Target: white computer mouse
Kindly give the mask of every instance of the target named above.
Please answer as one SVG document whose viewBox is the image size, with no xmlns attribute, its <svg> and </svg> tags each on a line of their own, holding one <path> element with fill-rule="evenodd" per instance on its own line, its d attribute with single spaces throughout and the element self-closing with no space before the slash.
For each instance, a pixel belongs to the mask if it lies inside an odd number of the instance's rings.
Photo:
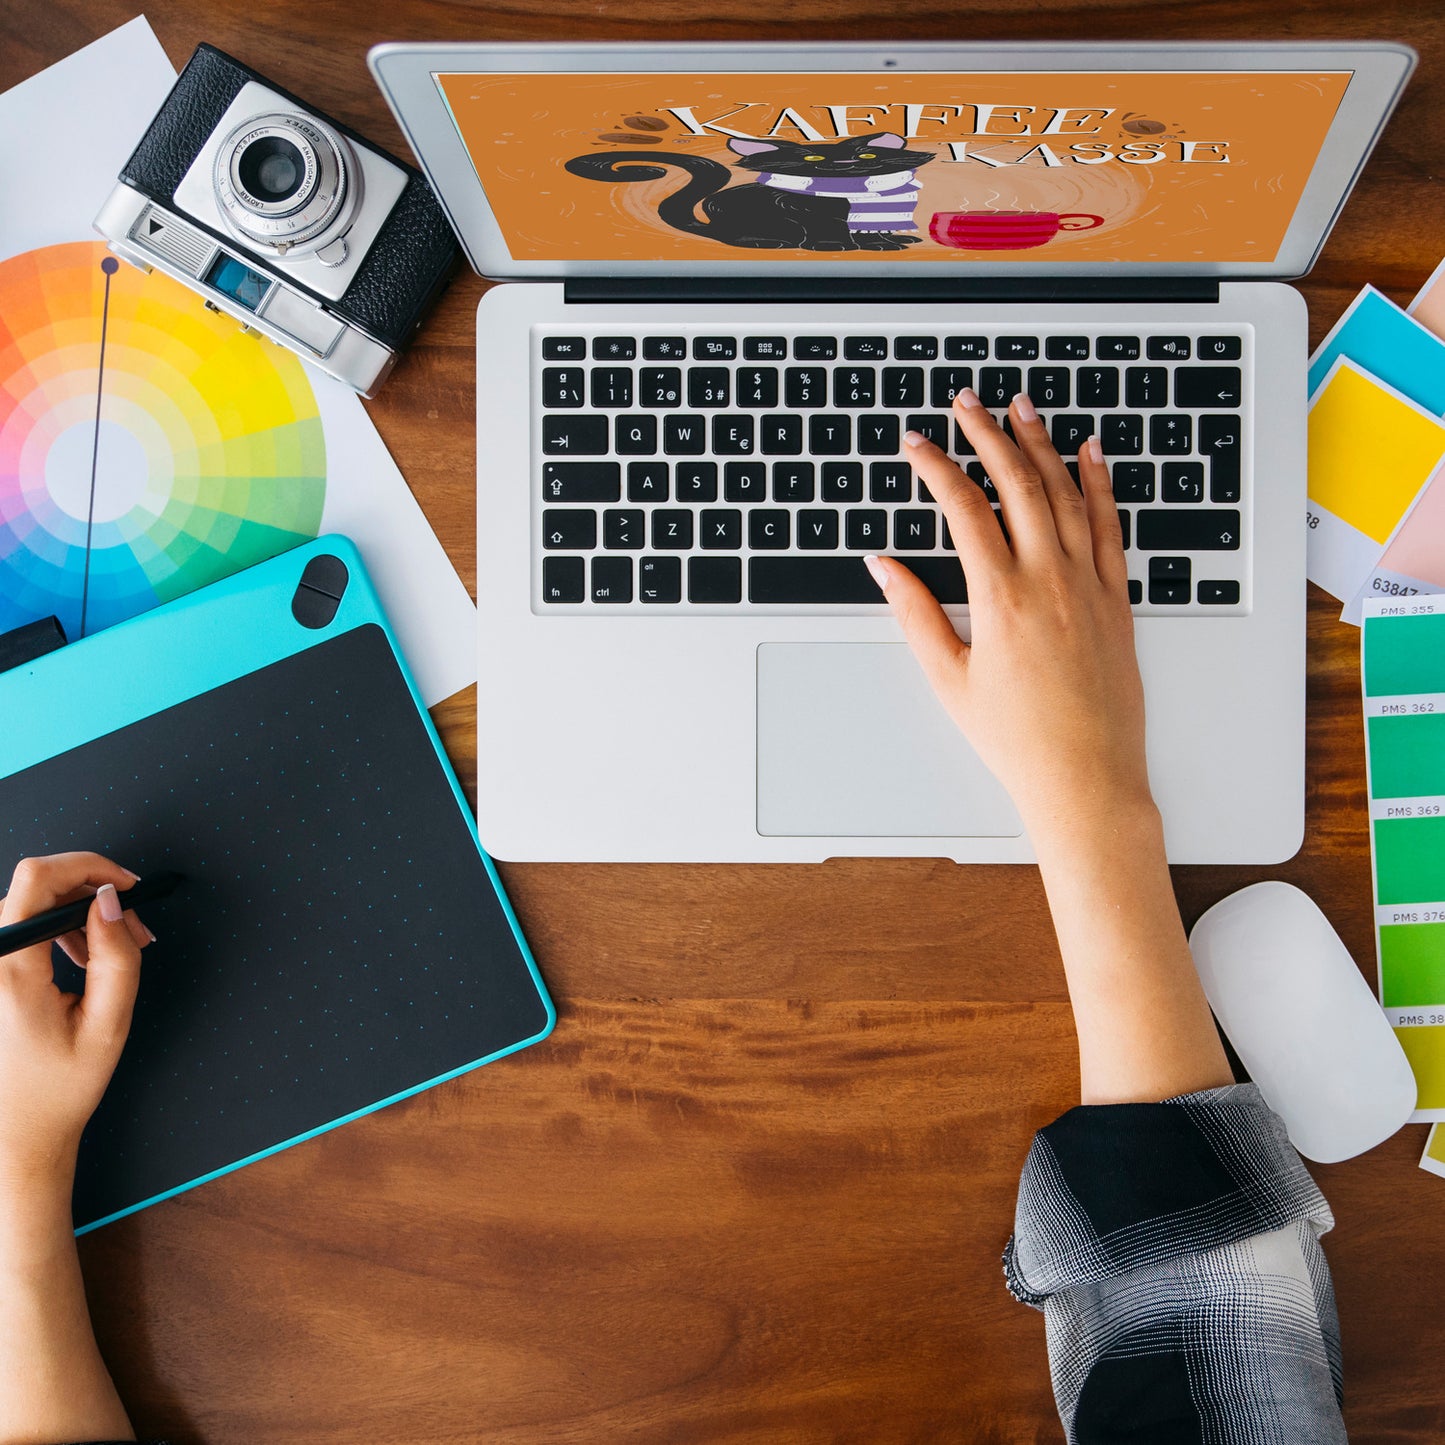
<svg viewBox="0 0 1445 1445">
<path fill-rule="evenodd" d="M 1199 918 L 1190 935 L 1190 945 L 1207 998 L 1223 1030 L 1269 1106 L 1282 1117 L 1293 1145 L 1310 1160 L 1328 1164 L 1362 1153 L 1395 1133 L 1414 1111 L 1417 1094 L 1412 1069 L 1379 1004 L 1330 922 L 1308 895 L 1290 884 L 1271 880 L 1247 887 L 1219 901 Z"/>
</svg>

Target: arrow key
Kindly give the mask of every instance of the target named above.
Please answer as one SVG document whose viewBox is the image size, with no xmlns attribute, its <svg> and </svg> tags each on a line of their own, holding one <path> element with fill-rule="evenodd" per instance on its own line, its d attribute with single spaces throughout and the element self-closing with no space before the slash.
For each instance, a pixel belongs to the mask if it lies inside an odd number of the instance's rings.
<svg viewBox="0 0 1445 1445">
<path fill-rule="evenodd" d="M 589 550 L 595 548 L 597 540 L 597 513 L 591 509 L 570 508 L 544 510 L 542 517 L 542 537 L 544 550 Z"/>
<path fill-rule="evenodd" d="M 1190 599 L 1191 562 L 1187 557 L 1151 557 L 1149 563 L 1149 602 L 1153 605 L 1175 605 L 1188 603 Z"/>
<path fill-rule="evenodd" d="M 1197 585 L 1197 599 L 1201 604 L 1224 605 L 1236 605 L 1240 599 L 1240 584 L 1238 580 L 1200 580 Z"/>
<path fill-rule="evenodd" d="M 1188 583 L 1191 573 L 1191 562 L 1188 557 L 1163 556 L 1149 558 L 1149 577 L 1151 582 L 1182 580 Z"/>
</svg>

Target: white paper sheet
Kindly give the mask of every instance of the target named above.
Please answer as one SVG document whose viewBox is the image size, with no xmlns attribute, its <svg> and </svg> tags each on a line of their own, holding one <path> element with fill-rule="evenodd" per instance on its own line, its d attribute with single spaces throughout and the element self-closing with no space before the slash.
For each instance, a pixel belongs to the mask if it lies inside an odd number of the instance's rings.
<svg viewBox="0 0 1445 1445">
<path fill-rule="evenodd" d="M 0 96 L 0 277 L 6 261 L 36 250 L 96 239 L 91 223 L 144 130 L 170 90 L 176 74 L 145 19 L 141 16 Z M 474 681 L 476 612 L 467 592 L 355 394 L 314 367 L 304 367 L 325 441 L 324 505 L 315 531 L 348 534 L 359 547 L 428 706 Z M 58 516 L 53 492 L 77 490 L 45 447 L 60 423 L 45 428 L 62 401 L 0 362 L 0 431 L 9 388 L 11 417 L 30 432 L 0 452 L 0 598 L 8 591 L 12 613 L 31 596 L 23 569 L 41 547 L 70 560 L 55 566 L 63 572 L 81 552 L 45 531 L 41 516 Z M 158 438 L 175 419 L 147 419 L 143 399 L 130 414 L 119 410 L 103 424 L 124 429 L 127 416 L 147 434 L 153 494 Z M 140 506 L 115 513 L 114 537 L 154 535 L 159 515 Z M 103 512 L 120 463 L 107 458 L 97 464 L 93 487 Z M 56 359 L 59 343 L 42 358 L 52 377 L 63 364 L 75 371 L 90 362 Z M 27 344 L 42 349 L 49 344 L 34 330 Z M 71 497 L 66 525 L 77 521 Z M 271 347 L 261 338 L 245 338 L 258 347 Z M 62 404 L 78 410 L 73 396 Z"/>
</svg>

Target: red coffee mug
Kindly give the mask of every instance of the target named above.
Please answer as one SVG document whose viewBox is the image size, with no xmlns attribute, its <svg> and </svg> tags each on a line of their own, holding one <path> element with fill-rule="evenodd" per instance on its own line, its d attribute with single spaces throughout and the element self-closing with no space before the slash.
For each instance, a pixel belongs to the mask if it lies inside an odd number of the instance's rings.
<svg viewBox="0 0 1445 1445">
<path fill-rule="evenodd" d="M 1101 216 L 1085 213 L 1048 213 L 1006 210 L 1002 211 L 959 211 L 934 213 L 929 228 L 930 235 L 938 244 L 963 249 L 988 250 L 1011 250 L 1032 248 L 1048 243 L 1060 230 L 1073 231 L 1091 229 L 1104 224 Z"/>
</svg>

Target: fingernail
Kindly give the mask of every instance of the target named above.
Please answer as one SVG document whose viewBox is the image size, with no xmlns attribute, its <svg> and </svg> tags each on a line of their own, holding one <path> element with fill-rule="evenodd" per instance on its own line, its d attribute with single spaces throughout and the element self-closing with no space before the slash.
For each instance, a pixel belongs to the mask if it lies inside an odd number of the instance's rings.
<svg viewBox="0 0 1445 1445">
<path fill-rule="evenodd" d="M 965 409 L 977 409 L 982 405 L 977 395 L 973 389 L 966 387 L 959 390 L 955 399 L 960 406 Z"/>
<path fill-rule="evenodd" d="M 114 885 L 106 883 L 100 886 L 96 894 L 101 918 L 108 923 L 120 922 L 123 911 Z"/>
<path fill-rule="evenodd" d="M 1086 451 L 1090 461 L 1095 464 L 1102 464 L 1104 460 L 1102 449 L 1101 440 L 1098 435 L 1091 435 L 1086 442 Z"/>
<path fill-rule="evenodd" d="M 156 936 L 152 930 L 142 921 L 137 918 L 137 921 L 145 934 L 149 943 L 154 943 L 156 940 Z"/>
<path fill-rule="evenodd" d="M 122 868 L 122 870 L 131 880 L 133 884 L 140 881 L 140 876 L 133 871 L 128 869 Z"/>
<path fill-rule="evenodd" d="M 865 565 L 873 579 L 880 589 L 886 593 L 888 579 L 886 570 L 878 556 L 870 553 L 863 558 Z"/>
<path fill-rule="evenodd" d="M 1020 419 L 1026 422 L 1032 422 L 1038 419 L 1036 410 L 1028 395 L 1021 391 L 1013 398 L 1013 406 Z"/>
<path fill-rule="evenodd" d="M 903 438 L 906 445 L 916 447 L 924 443 L 927 439 L 922 433 L 915 430 L 906 431 Z"/>
</svg>

